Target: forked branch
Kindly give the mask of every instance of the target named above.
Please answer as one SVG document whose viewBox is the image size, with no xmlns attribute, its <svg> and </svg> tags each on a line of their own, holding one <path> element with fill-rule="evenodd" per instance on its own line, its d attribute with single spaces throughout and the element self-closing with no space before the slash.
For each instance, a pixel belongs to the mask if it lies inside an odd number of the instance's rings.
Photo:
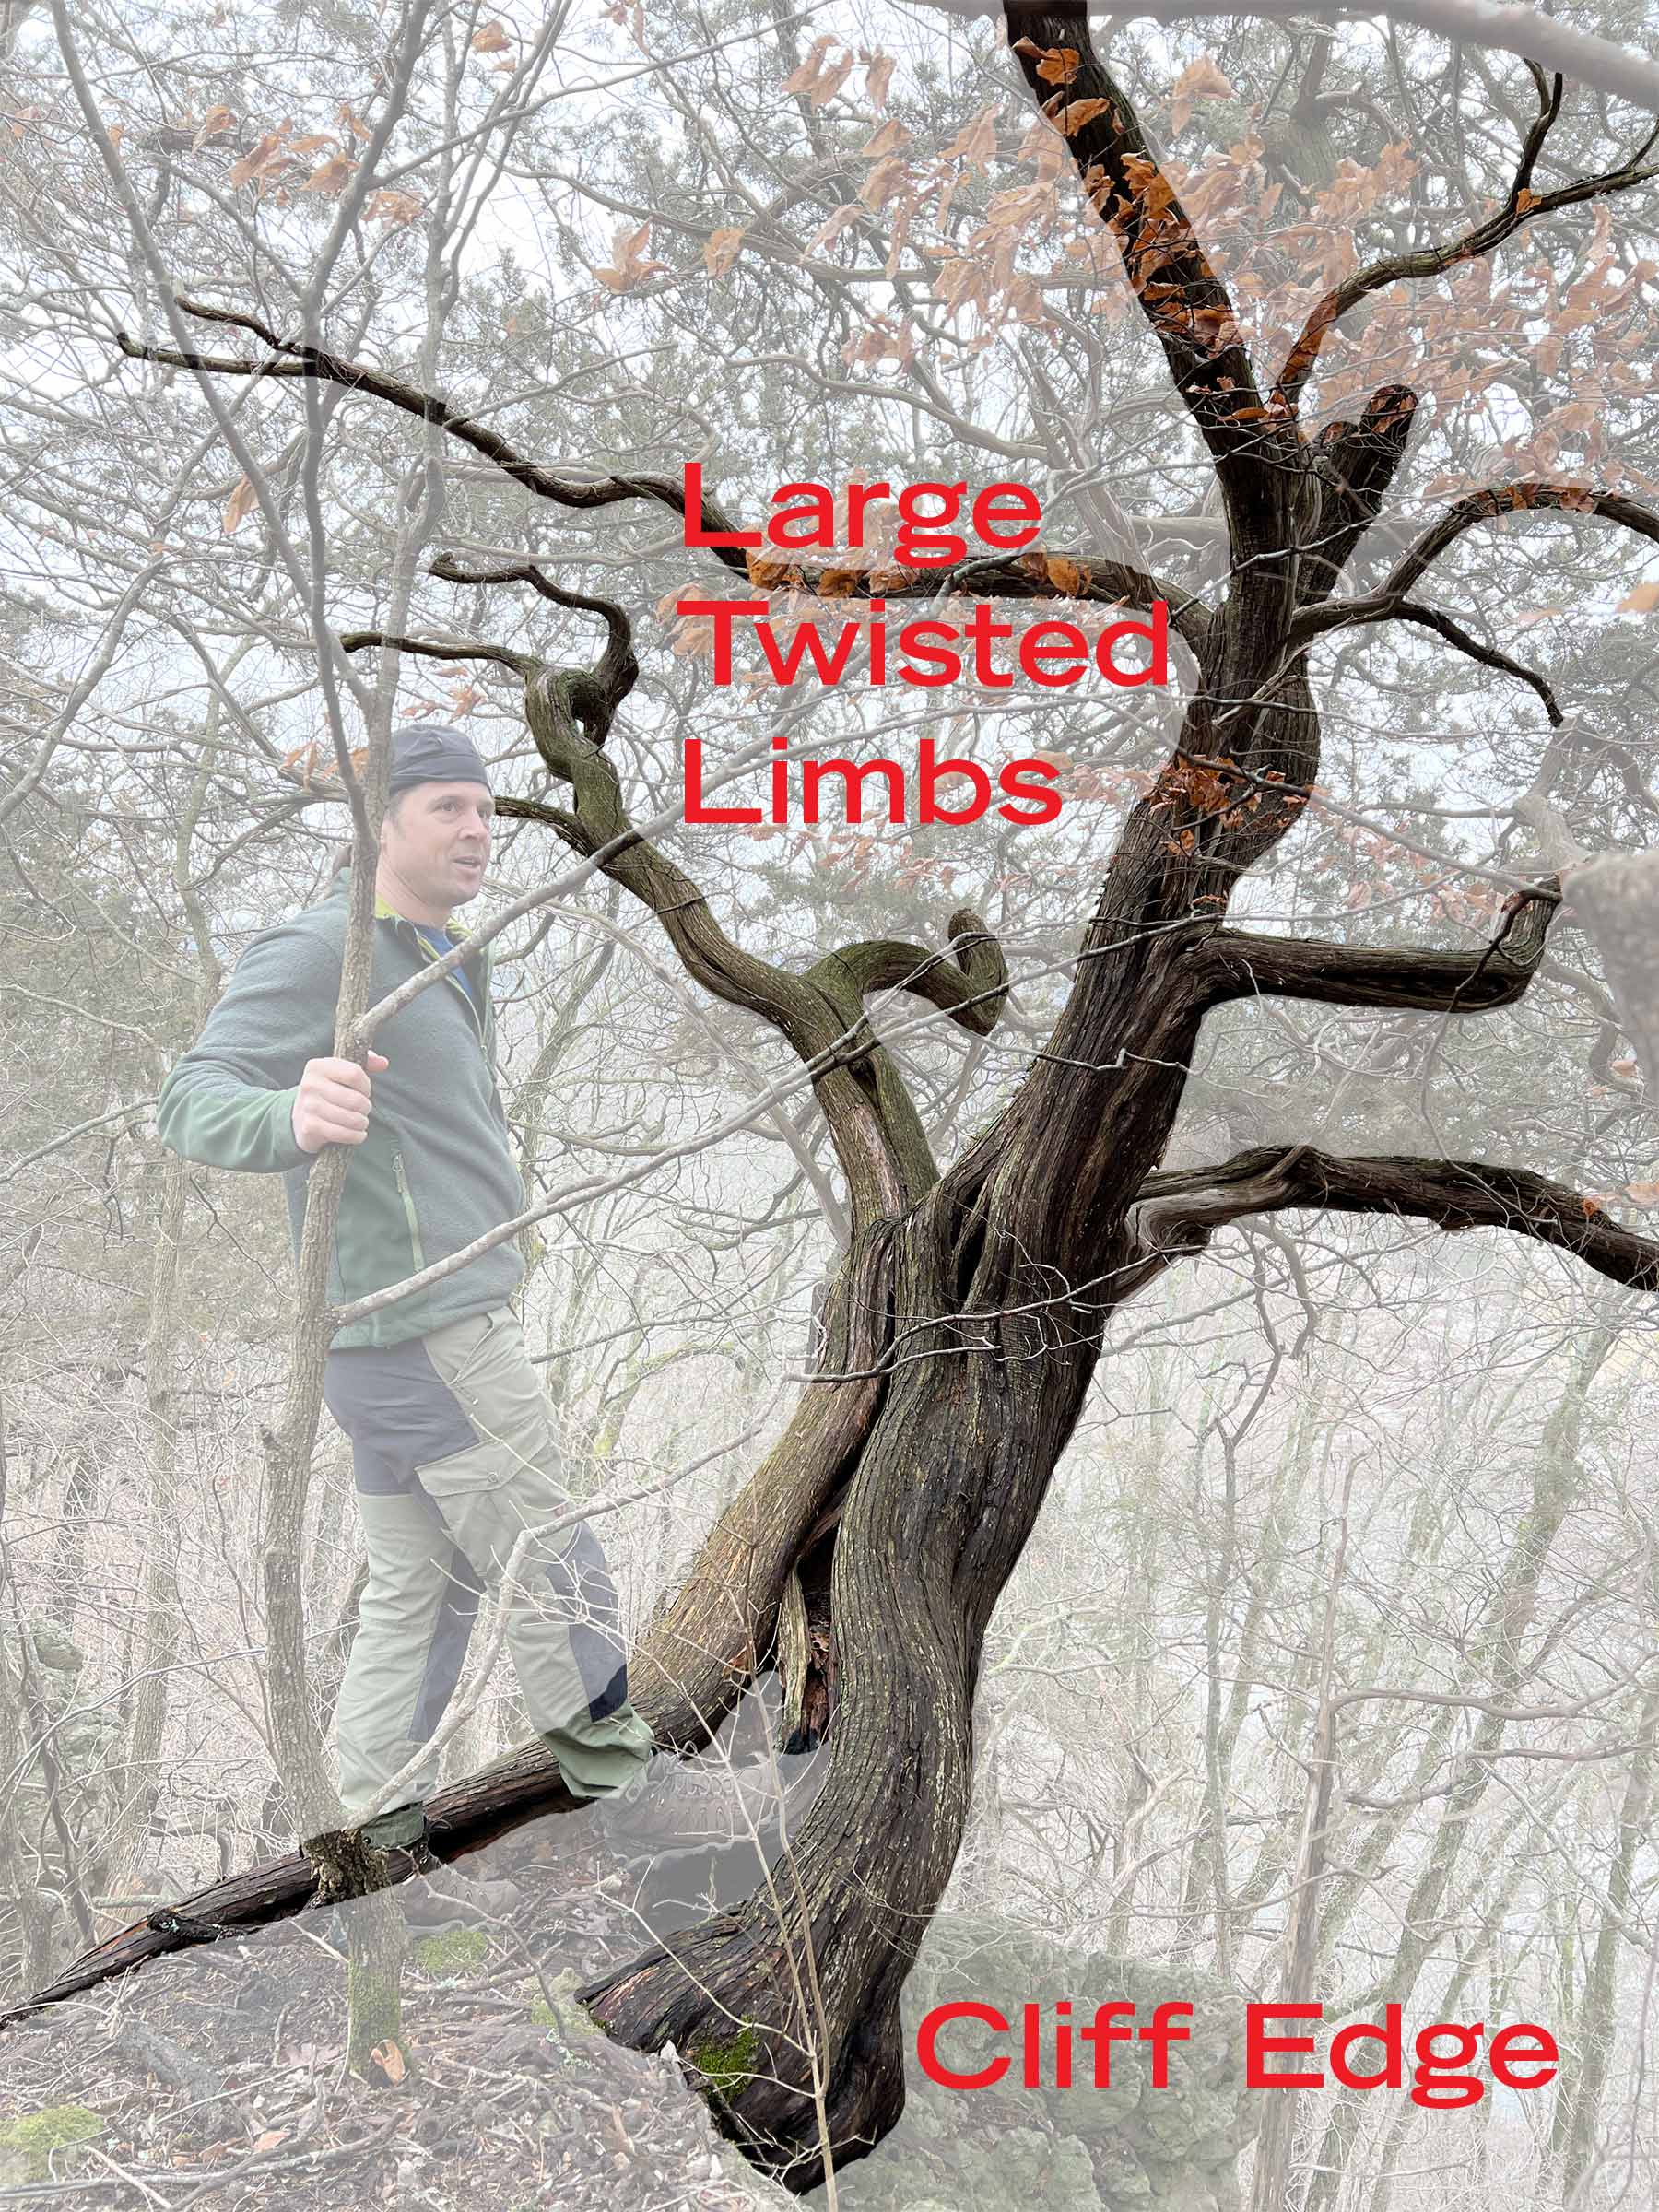
<svg viewBox="0 0 1659 2212">
<path fill-rule="evenodd" d="M 1288 352 L 1274 389 L 1276 398 L 1287 408 L 1296 411 L 1325 339 L 1341 317 L 1366 297 L 1395 283 L 1431 277 L 1490 252 L 1529 222 L 1560 208 L 1623 191 L 1659 175 L 1659 170 L 1640 166 L 1655 141 L 1652 135 L 1623 167 L 1541 194 L 1532 189 L 1537 159 L 1559 112 L 1564 79 L 1559 75 L 1547 81 L 1543 70 L 1530 61 L 1526 64 L 1538 94 L 1539 111 L 1526 136 L 1503 206 L 1459 237 L 1441 245 L 1381 258 L 1349 276 L 1320 300 Z"/>
<path fill-rule="evenodd" d="M 1411 590 L 1436 559 L 1469 529 L 1512 512 L 1548 511 L 1595 516 L 1617 524 L 1659 544 L 1659 514 L 1623 494 L 1529 479 L 1507 486 L 1484 488 L 1454 500 L 1404 557 L 1376 593 L 1360 597 L 1302 607 L 1291 623 L 1287 642 L 1293 649 L 1335 629 L 1399 616 Z"/>
</svg>

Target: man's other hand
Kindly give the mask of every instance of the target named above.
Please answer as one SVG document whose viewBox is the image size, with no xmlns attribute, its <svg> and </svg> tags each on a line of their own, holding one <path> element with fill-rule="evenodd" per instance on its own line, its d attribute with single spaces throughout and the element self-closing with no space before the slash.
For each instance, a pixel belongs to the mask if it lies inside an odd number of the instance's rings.
<svg viewBox="0 0 1659 2212">
<path fill-rule="evenodd" d="M 293 1106 L 291 1117 L 294 1143 L 304 1152 L 314 1155 L 332 1143 L 360 1144 L 366 1137 L 371 1104 L 371 1075 L 388 1066 L 388 1059 L 371 1049 L 366 1068 L 348 1059 L 331 1057 L 313 1058 L 305 1065 Z"/>
</svg>

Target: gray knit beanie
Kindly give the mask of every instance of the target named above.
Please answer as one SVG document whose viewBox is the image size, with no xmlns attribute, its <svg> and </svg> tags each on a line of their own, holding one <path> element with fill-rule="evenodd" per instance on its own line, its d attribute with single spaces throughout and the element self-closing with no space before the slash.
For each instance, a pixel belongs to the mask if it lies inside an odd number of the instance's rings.
<svg viewBox="0 0 1659 2212">
<path fill-rule="evenodd" d="M 475 782 L 490 788 L 484 763 L 470 739 L 459 730 L 438 723 L 418 723 L 394 733 L 388 797 L 394 797 L 417 784 L 428 782 Z"/>
</svg>

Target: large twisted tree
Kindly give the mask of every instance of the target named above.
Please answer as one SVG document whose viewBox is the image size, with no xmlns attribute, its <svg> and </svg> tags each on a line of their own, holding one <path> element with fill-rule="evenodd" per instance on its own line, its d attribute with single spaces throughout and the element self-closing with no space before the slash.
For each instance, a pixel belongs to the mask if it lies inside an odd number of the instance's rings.
<svg viewBox="0 0 1659 2212">
<path fill-rule="evenodd" d="M 641 902 L 698 985 L 773 1027 L 810 1077 L 843 1178 L 849 1237 L 823 1304 L 818 1368 L 783 1434 L 655 1617 L 636 1665 L 637 1699 L 665 1745 L 701 1747 L 759 1674 L 780 1673 L 794 1742 L 829 1741 L 829 1776 L 772 1883 L 586 1993 L 613 2035 L 642 2048 L 724 2043 L 745 2023 L 744 2074 L 724 2089 L 727 2124 L 797 2190 L 888 2131 L 903 2101 L 898 1995 L 954 1866 L 969 1808 L 971 1712 L 986 1624 L 1038 1515 L 1120 1307 L 1233 1220 L 1335 1211 L 1504 1229 L 1562 1249 L 1616 1282 L 1659 1289 L 1659 1244 L 1618 1226 L 1602 1206 L 1512 1159 L 1331 1156 L 1304 1146 L 1256 1147 L 1197 1170 L 1163 1164 L 1206 1016 L 1244 997 L 1467 1017 L 1516 1003 L 1536 974 L 1562 889 L 1545 876 L 1512 888 L 1483 948 L 1376 948 L 1253 934 L 1227 921 L 1240 886 L 1303 818 L 1319 776 L 1320 717 L 1308 670 L 1314 642 L 1353 625 L 1412 624 L 1563 718 L 1549 686 L 1433 605 L 1434 563 L 1465 535 L 1524 512 L 1563 511 L 1659 540 L 1659 515 L 1593 483 L 1498 481 L 1457 497 L 1375 589 L 1343 595 L 1344 578 L 1406 453 L 1418 400 L 1395 382 L 1310 436 L 1302 406 L 1329 335 L 1373 297 L 1485 256 L 1538 217 L 1648 182 L 1647 146 L 1612 171 L 1544 189 L 1537 167 L 1562 105 L 1562 80 L 1532 69 L 1538 100 L 1502 204 L 1440 244 L 1358 266 L 1322 299 L 1269 382 L 1252 365 L 1230 296 L 1076 6 L 1008 6 L 1011 46 L 1122 263 L 1209 462 L 1226 540 L 1225 578 L 1208 604 L 1142 570 L 1052 545 L 1044 560 L 972 560 L 949 581 L 981 596 L 1169 606 L 1188 654 L 1185 710 L 1175 751 L 1129 815 L 1087 925 L 1061 1017 L 1007 1105 L 954 1160 L 938 1161 L 896 1057 L 871 1025 L 869 1000 L 905 992 L 973 1033 L 990 1034 L 1006 1007 L 1007 965 L 973 912 L 951 916 L 948 952 L 892 939 L 843 944 L 797 972 L 735 941 L 688 873 L 629 818 L 606 738 L 638 672 L 628 615 L 605 598 L 569 592 L 531 561 L 487 568 L 446 558 L 431 572 L 460 585 L 522 586 L 606 632 L 593 665 L 562 665 L 477 637 L 347 635 L 344 647 L 500 663 L 523 680 L 524 724 L 558 801 L 504 800 Z M 677 473 L 564 477 L 446 400 L 240 309 L 178 301 L 171 345 L 124 340 L 131 354 L 234 383 L 252 377 L 354 390 L 421 418 L 559 511 L 682 501 Z M 93 1951 L 44 1995 L 66 1994 L 165 1951 L 300 1909 L 314 1892 L 315 1865 L 300 1856 L 225 1882 Z M 432 1809 L 440 1838 L 463 1848 L 569 1805 L 554 1766 L 533 1746 L 445 1791 Z M 1286 1947 L 1290 1982 L 1312 1953 L 1311 1883 Z M 879 580 L 888 599 L 937 589 L 937 571 Z M 728 530 L 747 519 L 707 505 L 704 524 Z M 872 591 L 840 575 L 838 610 Z"/>
</svg>

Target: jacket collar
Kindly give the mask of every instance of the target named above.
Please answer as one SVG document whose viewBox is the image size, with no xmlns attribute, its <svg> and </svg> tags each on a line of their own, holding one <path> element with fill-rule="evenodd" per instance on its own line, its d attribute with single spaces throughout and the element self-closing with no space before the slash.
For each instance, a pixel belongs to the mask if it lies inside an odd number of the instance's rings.
<svg viewBox="0 0 1659 2212">
<path fill-rule="evenodd" d="M 338 870 L 325 897 L 324 903 L 344 902 L 349 899 L 351 868 L 349 863 Z M 377 890 L 374 910 L 375 918 L 395 924 L 406 921 Z M 466 924 L 452 917 L 443 926 L 447 935 L 456 941 L 463 941 L 469 934 Z"/>
</svg>

